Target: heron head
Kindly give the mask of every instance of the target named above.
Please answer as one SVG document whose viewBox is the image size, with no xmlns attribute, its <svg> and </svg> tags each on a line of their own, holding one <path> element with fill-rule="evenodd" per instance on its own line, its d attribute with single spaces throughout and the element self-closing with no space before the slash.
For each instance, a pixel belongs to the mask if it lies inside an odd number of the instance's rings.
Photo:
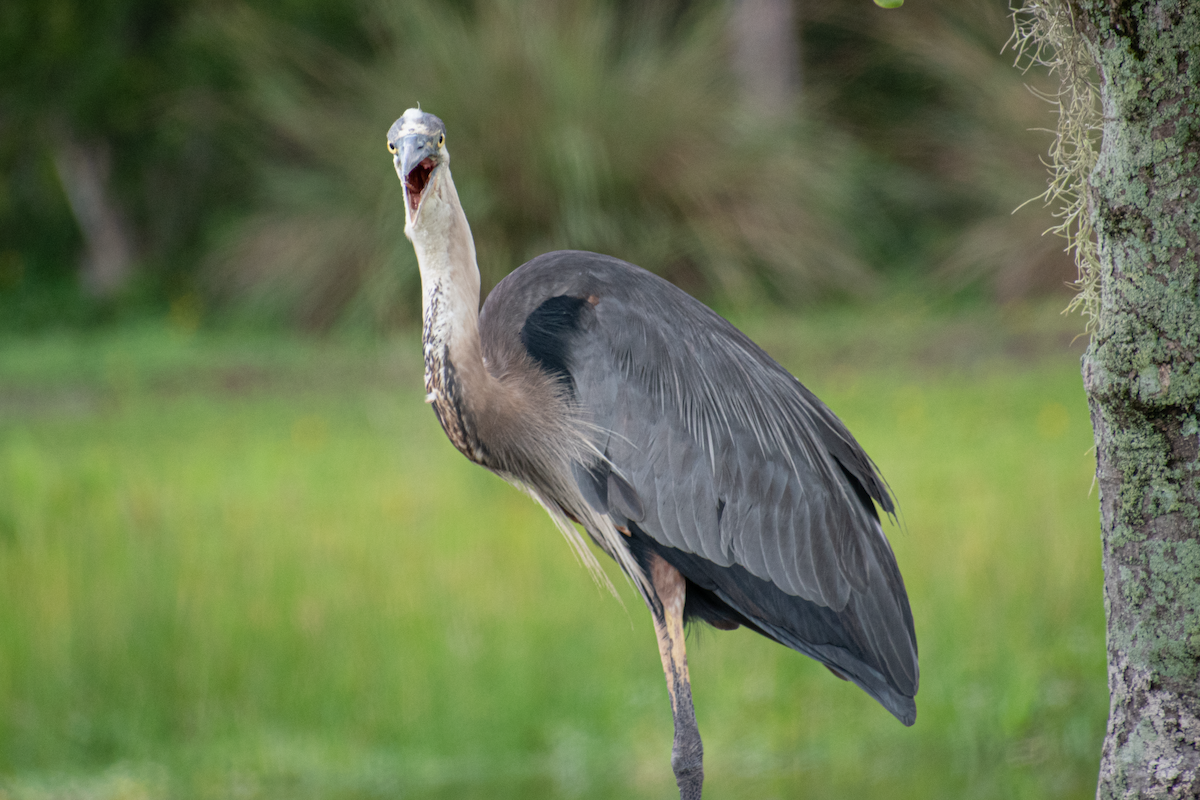
<svg viewBox="0 0 1200 800">
<path fill-rule="evenodd" d="M 425 198 L 431 194 L 442 171 L 450 159 L 445 147 L 445 126 L 438 117 L 411 107 L 393 124 L 388 134 L 388 149 L 393 155 L 395 168 L 404 187 L 406 222 L 410 224 L 416 221 Z"/>
</svg>

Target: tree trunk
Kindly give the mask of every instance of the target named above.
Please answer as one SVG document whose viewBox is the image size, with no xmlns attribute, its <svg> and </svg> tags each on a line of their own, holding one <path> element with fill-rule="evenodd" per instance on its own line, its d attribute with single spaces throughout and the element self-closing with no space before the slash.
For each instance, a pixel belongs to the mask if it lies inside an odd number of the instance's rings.
<svg viewBox="0 0 1200 800">
<path fill-rule="evenodd" d="M 110 166 L 109 150 L 103 141 L 94 141 L 83 144 L 68 134 L 60 131 L 54 138 L 54 161 L 60 181 L 84 239 L 85 249 L 80 265 L 80 280 L 85 291 L 93 297 L 104 299 L 118 295 L 129 281 L 133 271 L 134 245 L 123 216 L 112 194 L 109 180 Z"/>
<path fill-rule="evenodd" d="M 1090 43 L 1100 77 L 1103 115 L 1102 145 L 1088 189 L 1100 260 L 1101 302 L 1097 331 L 1083 361 L 1083 376 L 1095 432 L 1108 626 L 1108 670 L 1111 706 L 1099 777 L 1098 798 L 1200 798 L 1200 408 L 1200 76 L 1200 2 L 1188 0 L 1070 0 L 1077 29 Z"/>
<path fill-rule="evenodd" d="M 730 36 L 732 40 L 732 62 L 734 73 L 737 77 L 743 104 L 753 113 L 768 118 L 784 118 L 793 110 L 799 87 L 799 42 L 797 33 L 794 0 L 733 0 L 730 21 Z"/>
</svg>

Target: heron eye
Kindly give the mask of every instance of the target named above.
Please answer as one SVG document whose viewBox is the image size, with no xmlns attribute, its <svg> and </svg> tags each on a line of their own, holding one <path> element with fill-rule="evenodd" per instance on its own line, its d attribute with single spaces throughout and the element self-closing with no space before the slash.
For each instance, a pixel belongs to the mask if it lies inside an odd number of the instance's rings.
<svg viewBox="0 0 1200 800">
<path fill-rule="evenodd" d="M 390 153 L 394 154 L 398 151 L 397 150 L 395 146 L 392 142 L 388 141 L 388 149 Z"/>
<path fill-rule="evenodd" d="M 439 137 L 438 146 L 441 147 L 444 143 L 445 138 L 444 134 L 440 134 Z"/>
</svg>

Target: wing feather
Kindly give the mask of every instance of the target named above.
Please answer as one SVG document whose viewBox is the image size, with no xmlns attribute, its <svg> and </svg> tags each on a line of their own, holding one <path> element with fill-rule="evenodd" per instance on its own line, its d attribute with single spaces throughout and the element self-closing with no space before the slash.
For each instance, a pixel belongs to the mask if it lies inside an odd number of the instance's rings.
<svg viewBox="0 0 1200 800">
<path fill-rule="evenodd" d="M 648 531 L 668 544 L 723 564 L 740 563 L 752 573 L 804 598 L 839 609 L 844 606 L 852 588 L 861 590 L 865 583 L 858 539 L 871 535 L 873 509 L 865 509 L 824 440 L 829 439 L 848 452 L 853 441 L 843 428 L 822 433 L 816 428 L 834 417 L 811 406 L 799 383 L 724 321 L 682 293 L 657 298 L 657 310 L 631 296 L 627 285 L 601 294 L 590 330 L 573 344 L 571 370 L 580 403 L 599 426 L 639 444 L 624 456 L 652 465 L 653 480 L 633 482 L 642 500 L 658 508 L 659 526 Z M 717 496 L 726 500 L 725 512 L 740 523 L 721 528 L 707 523 Z M 785 498 L 804 512 L 787 514 L 788 524 L 782 524 L 778 508 Z M 637 465 L 608 454 L 619 472 L 637 472 Z M 864 457 L 849 460 L 859 472 L 870 461 Z M 623 383 L 615 398 L 610 385 L 616 379 Z"/>
<path fill-rule="evenodd" d="M 890 515 L 895 506 L 873 463 L 836 416 L 821 401 L 728 322 L 674 286 L 632 265 L 595 254 L 564 251 L 533 260 L 495 289 L 481 316 L 521 318 L 546 298 L 563 295 L 588 298 L 567 348 L 567 365 L 580 414 L 597 432 L 597 448 L 628 493 L 619 503 L 593 472 L 575 472 L 588 499 L 603 496 L 610 510 L 640 508 L 639 531 L 680 553 L 681 563 L 715 565 L 704 577 L 713 593 L 732 604 L 774 638 L 811 655 L 840 647 L 859 654 L 869 669 L 854 680 L 875 694 L 869 675 L 882 676 L 910 699 L 917 685 L 916 643 L 906 593 L 874 504 Z M 805 601 L 795 608 L 826 608 L 832 614 L 819 624 L 786 606 L 786 596 Z M 809 625 L 838 641 L 803 642 Z M 500 341 L 505 334 L 501 321 L 487 322 Z M 744 569 L 746 580 L 721 577 Z M 779 595 L 757 591 L 760 580 Z"/>
</svg>

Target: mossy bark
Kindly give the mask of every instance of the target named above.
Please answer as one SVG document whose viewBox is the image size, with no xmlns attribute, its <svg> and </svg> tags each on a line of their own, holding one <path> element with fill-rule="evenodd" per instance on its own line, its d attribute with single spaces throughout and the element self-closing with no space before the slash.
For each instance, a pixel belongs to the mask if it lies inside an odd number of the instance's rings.
<svg viewBox="0 0 1200 800">
<path fill-rule="evenodd" d="M 1098 328 L 1082 364 L 1095 434 L 1102 529 L 1111 707 L 1099 778 L 1098 798 L 1200 798 L 1200 464 L 1197 453 L 1200 430 L 1200 116 L 1200 2 L 1192 0 L 1070 0 L 1078 31 L 1089 41 L 1101 81 L 1103 132 L 1101 151 L 1088 188 L 1100 259 L 1101 303 Z"/>
</svg>

